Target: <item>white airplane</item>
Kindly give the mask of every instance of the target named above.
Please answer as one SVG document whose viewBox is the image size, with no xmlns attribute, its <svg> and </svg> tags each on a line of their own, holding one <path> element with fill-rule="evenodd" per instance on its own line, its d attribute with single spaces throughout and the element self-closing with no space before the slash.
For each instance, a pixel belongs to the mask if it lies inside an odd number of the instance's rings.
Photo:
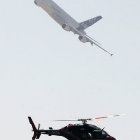
<svg viewBox="0 0 140 140">
<path fill-rule="evenodd" d="M 71 31 L 75 34 L 78 34 L 79 36 L 79 40 L 84 43 L 89 42 L 90 42 L 92 46 L 93 44 L 97 46 L 104 51 L 108 53 L 112 56 L 114 54 L 112 54 L 108 51 L 103 48 L 99 45 L 101 43 L 99 43 L 90 37 L 86 34 L 85 29 L 87 29 L 87 28 L 95 23 L 101 19 L 103 18 L 100 16 L 95 17 L 93 18 L 80 23 L 79 23 L 75 20 L 60 7 L 53 1 L 51 0 L 36 0 L 34 1 L 36 5 L 41 7 L 56 21 L 63 29 L 67 31 Z"/>
</svg>

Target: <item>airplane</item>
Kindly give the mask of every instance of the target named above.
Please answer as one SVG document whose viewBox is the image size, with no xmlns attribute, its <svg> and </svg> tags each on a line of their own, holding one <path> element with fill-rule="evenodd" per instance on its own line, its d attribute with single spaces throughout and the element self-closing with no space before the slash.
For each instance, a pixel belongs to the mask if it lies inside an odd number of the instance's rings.
<svg viewBox="0 0 140 140">
<path fill-rule="evenodd" d="M 102 129 L 94 125 L 86 123 L 89 121 L 97 120 L 102 119 L 113 117 L 118 117 L 122 115 L 111 115 L 113 116 L 108 116 L 93 118 L 84 119 L 72 120 L 54 120 L 57 121 L 80 121 L 83 123 L 81 124 L 69 124 L 66 126 L 62 128 L 55 130 L 51 127 L 50 126 L 48 130 L 40 129 L 40 124 L 39 124 L 37 129 L 31 117 L 28 117 L 28 119 L 33 129 L 34 134 L 32 138 L 32 140 L 39 139 L 41 135 L 41 134 L 45 134 L 49 136 L 60 136 L 64 137 L 69 140 L 116 140 L 116 139 L 107 133 L 104 129 L 104 128 Z"/>
<path fill-rule="evenodd" d="M 35 0 L 34 3 L 38 6 L 39 6 L 43 9 L 58 23 L 64 30 L 73 32 L 74 34 L 78 34 L 79 36 L 79 40 L 84 43 L 89 42 L 90 42 L 92 46 L 93 44 L 95 45 L 112 56 L 113 54 L 101 47 L 100 43 L 99 43 L 86 34 L 85 29 L 86 29 L 94 24 L 98 21 L 102 19 L 102 16 L 98 16 L 93 18 L 80 23 L 79 23 L 74 19 L 59 6 L 52 0 Z"/>
</svg>

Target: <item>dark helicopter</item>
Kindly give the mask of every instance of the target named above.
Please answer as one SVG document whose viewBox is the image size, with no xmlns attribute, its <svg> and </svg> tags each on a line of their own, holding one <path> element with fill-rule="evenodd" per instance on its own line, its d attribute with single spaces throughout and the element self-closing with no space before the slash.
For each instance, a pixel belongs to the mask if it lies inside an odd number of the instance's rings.
<svg viewBox="0 0 140 140">
<path fill-rule="evenodd" d="M 86 119 L 70 120 L 55 120 L 58 121 L 80 121 L 83 123 L 81 124 L 70 124 L 60 129 L 56 130 L 55 130 L 51 127 L 49 127 L 49 130 L 41 130 L 40 127 L 40 123 L 38 126 L 38 130 L 36 127 L 31 117 L 28 117 L 29 121 L 32 126 L 34 133 L 32 140 L 39 139 L 41 135 L 42 134 L 46 134 L 50 136 L 54 135 L 56 136 L 60 136 L 64 137 L 69 140 L 116 140 L 116 139 L 108 134 L 105 130 L 98 127 L 94 125 L 88 124 L 87 125 L 87 121 L 91 121 L 96 119 L 100 119 L 112 117 L 117 117 L 121 115 L 114 115 L 112 116 L 102 117 L 91 119 Z"/>
</svg>

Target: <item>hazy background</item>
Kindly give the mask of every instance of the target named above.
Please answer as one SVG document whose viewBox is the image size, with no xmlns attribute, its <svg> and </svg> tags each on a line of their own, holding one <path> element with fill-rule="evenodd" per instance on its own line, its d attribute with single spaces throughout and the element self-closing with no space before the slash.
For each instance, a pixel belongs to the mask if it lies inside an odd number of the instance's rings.
<svg viewBox="0 0 140 140">
<path fill-rule="evenodd" d="M 60 128 L 69 123 L 60 123 L 46 121 L 56 119 L 71 119 L 97 117 L 115 114 L 125 113 L 128 115 L 118 118 L 102 120 L 99 122 L 92 122 L 103 128 L 108 132 L 119 140 L 134 140 L 139 139 L 140 121 L 140 44 L 139 40 L 140 36 L 140 0 L 119 0 L 115 1 L 109 0 L 104 1 L 100 0 L 54 0 L 79 22 L 80 22 L 99 15 L 103 15 L 103 19 L 91 27 L 87 29 L 87 33 L 98 41 L 103 44 L 103 47 L 115 54 L 113 58 L 96 47 L 91 47 L 90 43 L 84 44 L 79 41 L 77 36 L 65 31 L 57 24 L 40 8 L 36 6 L 32 0 L 11 0 L 9 1 L 1 0 L 0 9 L 0 125 L 1 139 L 6 140 L 31 140 L 32 134 L 31 127 L 27 119 L 28 115 L 32 116 L 36 124 L 41 123 L 41 128 L 47 129 L 50 125 L 56 128 Z M 60 137 L 55 137 L 41 136 L 41 140 L 47 140 L 65 139 Z"/>
</svg>

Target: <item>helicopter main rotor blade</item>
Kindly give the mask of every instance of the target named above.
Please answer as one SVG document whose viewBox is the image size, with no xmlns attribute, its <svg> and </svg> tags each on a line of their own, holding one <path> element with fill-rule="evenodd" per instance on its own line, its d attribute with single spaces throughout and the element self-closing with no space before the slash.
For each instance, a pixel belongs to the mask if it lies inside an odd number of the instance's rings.
<svg viewBox="0 0 140 140">
<path fill-rule="evenodd" d="M 52 120 L 55 121 L 79 121 L 77 120 Z"/>
<path fill-rule="evenodd" d="M 100 117 L 93 118 L 92 120 L 96 120 L 108 118 L 119 117 L 124 115 L 126 114 L 122 114 L 118 115 L 113 115 Z"/>
<path fill-rule="evenodd" d="M 119 117 L 124 115 L 126 114 L 122 114 L 118 115 L 113 115 L 100 117 L 92 118 L 84 119 L 70 120 L 52 120 L 55 121 L 80 121 L 84 123 L 86 123 L 88 121 L 92 121 L 102 119 L 108 118 Z"/>
</svg>

